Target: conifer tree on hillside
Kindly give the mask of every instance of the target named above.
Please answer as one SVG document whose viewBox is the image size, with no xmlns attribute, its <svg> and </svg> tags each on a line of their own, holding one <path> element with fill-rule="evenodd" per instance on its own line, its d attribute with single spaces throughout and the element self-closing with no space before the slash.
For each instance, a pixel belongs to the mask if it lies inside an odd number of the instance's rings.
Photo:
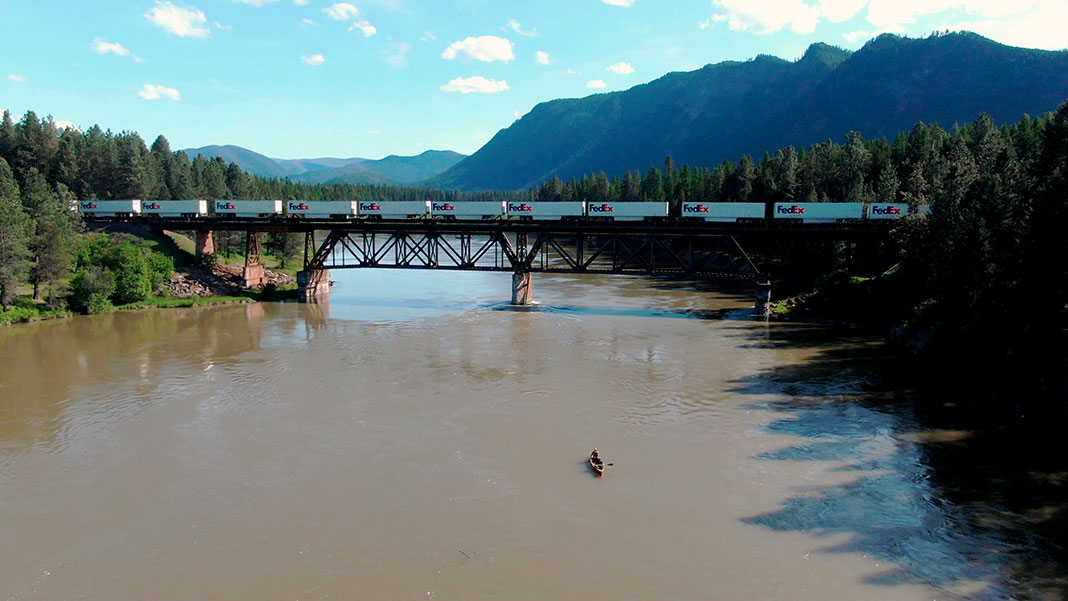
<svg viewBox="0 0 1068 601">
<path fill-rule="evenodd" d="M 22 204 L 18 185 L 9 166 L 5 160 L 0 157 L 0 308 L 7 310 L 12 290 L 24 281 L 31 264 L 29 260 L 30 255 L 29 244 L 33 225 Z"/>
</svg>

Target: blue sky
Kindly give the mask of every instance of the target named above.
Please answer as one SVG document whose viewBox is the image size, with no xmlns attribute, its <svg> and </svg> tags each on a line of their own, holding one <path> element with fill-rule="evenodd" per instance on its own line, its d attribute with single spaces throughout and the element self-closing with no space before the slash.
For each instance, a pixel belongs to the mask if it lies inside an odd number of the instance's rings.
<svg viewBox="0 0 1068 601">
<path fill-rule="evenodd" d="M 28 109 L 83 128 L 96 123 L 116 131 L 137 131 L 147 142 L 164 133 L 174 149 L 212 144 L 235 144 L 279 158 L 411 155 L 430 149 L 449 149 L 470 154 L 541 101 L 626 89 L 674 71 L 692 70 L 722 60 L 745 60 L 762 53 L 795 60 L 817 40 L 854 50 L 882 31 L 920 37 L 939 29 L 971 29 L 1006 44 L 1047 49 L 1068 49 L 1068 0 L 375 0 L 106 0 L 0 0 L 0 109 L 10 110 L 17 120 Z"/>
</svg>

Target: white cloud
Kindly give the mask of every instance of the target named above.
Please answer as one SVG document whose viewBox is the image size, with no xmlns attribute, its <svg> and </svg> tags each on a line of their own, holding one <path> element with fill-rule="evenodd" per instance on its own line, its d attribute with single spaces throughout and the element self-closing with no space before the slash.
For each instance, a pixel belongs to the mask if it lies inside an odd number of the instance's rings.
<svg viewBox="0 0 1068 601">
<path fill-rule="evenodd" d="M 100 39 L 101 38 L 95 38 L 91 47 L 94 52 L 101 55 L 109 53 L 113 53 L 120 56 L 128 56 L 131 54 L 129 50 L 122 46 L 121 43 L 110 43 Z"/>
<path fill-rule="evenodd" d="M 318 22 L 308 18 L 303 18 L 301 22 L 302 24 L 310 26 L 317 26 Z"/>
<path fill-rule="evenodd" d="M 1068 49 L 1068 38 L 1064 24 L 1068 22 L 1068 4 L 1057 6 L 1052 6 L 1020 16 L 960 23 L 945 28 L 952 30 L 964 30 L 973 31 L 1002 43 L 1014 46 L 1052 50 Z"/>
<path fill-rule="evenodd" d="M 26 76 L 19 74 L 10 74 L 7 78 L 12 81 L 19 83 L 25 83 L 29 80 Z"/>
<path fill-rule="evenodd" d="M 518 21 L 514 19 L 510 19 L 506 26 L 501 28 L 503 32 L 510 30 L 522 36 L 530 37 L 534 37 L 538 35 L 536 28 L 532 28 L 531 30 L 527 31 L 522 30 Z"/>
<path fill-rule="evenodd" d="M 516 121 L 522 117 L 522 113 L 519 111 L 517 110 L 513 112 L 513 116 Z"/>
<path fill-rule="evenodd" d="M 542 51 L 537 51 L 535 54 L 535 59 L 537 63 L 543 65 L 547 65 L 551 64 L 551 57 L 549 53 Z"/>
<path fill-rule="evenodd" d="M 307 65 L 313 66 L 317 66 L 322 65 L 325 61 L 325 57 L 321 54 L 316 54 L 314 55 L 302 55 L 300 58 L 301 62 Z"/>
<path fill-rule="evenodd" d="M 169 1 L 157 0 L 154 7 L 142 15 L 150 21 L 170 34 L 184 37 L 205 38 L 209 36 L 210 30 L 206 26 L 207 20 L 203 12 L 191 6 L 179 7 Z"/>
<path fill-rule="evenodd" d="M 835 23 L 843 22 L 853 18 L 866 6 L 869 0 L 819 0 L 819 7 L 821 15 L 828 20 Z"/>
<path fill-rule="evenodd" d="M 451 80 L 448 84 L 441 86 L 441 90 L 448 92 L 458 92 L 463 94 L 476 93 L 498 93 L 509 89 L 507 82 L 503 80 L 499 81 L 492 79 L 488 79 L 481 76 L 476 76 L 468 78 L 458 78 Z"/>
<path fill-rule="evenodd" d="M 293 0 L 293 4 L 297 5 L 298 6 L 304 6 L 308 4 L 308 0 Z"/>
<path fill-rule="evenodd" d="M 53 123 L 57 130 L 61 131 L 66 130 L 73 130 L 77 132 L 81 132 L 81 129 L 71 121 L 64 120 L 60 120 Z"/>
<path fill-rule="evenodd" d="M 371 37 L 377 33 L 377 29 L 366 20 L 356 20 L 348 29 L 348 31 L 360 30 L 364 37 Z"/>
<path fill-rule="evenodd" d="M 617 6 L 626 7 L 632 6 L 637 0 L 601 0 L 606 4 Z"/>
<path fill-rule="evenodd" d="M 216 21 L 212 23 L 214 24 L 214 25 L 217 29 L 225 31 L 229 31 L 233 29 L 233 25 L 224 25 Z"/>
<path fill-rule="evenodd" d="M 381 135 L 382 131 L 379 129 L 372 129 L 368 131 L 369 136 L 370 135 Z"/>
<path fill-rule="evenodd" d="M 565 70 L 564 74 L 571 76 L 580 75 L 583 73 L 580 71 L 569 68 Z"/>
<path fill-rule="evenodd" d="M 269 3 L 277 2 L 279 0 L 235 0 L 242 3 L 257 7 L 261 7 Z"/>
<path fill-rule="evenodd" d="M 507 62 L 514 59 L 513 46 L 509 40 L 495 36 L 481 36 L 479 37 L 469 37 L 462 41 L 451 44 L 441 55 L 445 60 L 452 60 L 461 54 L 468 58 L 476 59 L 483 62 L 503 61 Z"/>
<path fill-rule="evenodd" d="M 855 44 L 860 41 L 870 39 L 878 36 L 884 33 L 902 33 L 905 31 L 903 27 L 896 25 L 892 25 L 877 30 L 869 31 L 864 30 L 854 31 L 843 34 L 843 38 L 850 44 Z"/>
<path fill-rule="evenodd" d="M 726 22 L 732 31 L 751 31 L 758 34 L 770 34 L 781 30 L 788 25 L 794 33 L 809 34 L 813 32 L 820 19 L 820 8 L 806 4 L 803 0 L 765 0 L 759 3 L 748 0 L 713 0 L 713 4 L 719 11 L 712 17 L 715 22 Z"/>
<path fill-rule="evenodd" d="M 608 67 L 607 70 L 611 71 L 617 74 L 624 75 L 630 74 L 634 73 L 634 69 L 629 63 L 623 62 L 619 62 Z"/>
<path fill-rule="evenodd" d="M 589 89 L 602 89 L 607 87 L 605 82 L 602 80 L 591 80 L 586 83 L 586 87 Z"/>
<path fill-rule="evenodd" d="M 168 98 L 176 101 L 180 100 L 180 92 L 176 89 L 158 85 L 144 84 L 141 90 L 137 95 L 142 98 L 148 100 L 153 100 L 163 98 Z"/>
<path fill-rule="evenodd" d="M 381 53 L 383 61 L 392 66 L 397 67 L 402 67 L 408 64 L 408 60 L 407 55 L 411 48 L 411 45 L 407 43 L 397 43 L 391 45 Z"/>
<path fill-rule="evenodd" d="M 420 41 L 427 42 L 434 41 L 438 38 L 429 30 L 423 33 L 420 37 Z"/>
<path fill-rule="evenodd" d="M 878 27 L 882 27 L 915 23 L 918 16 L 933 15 L 953 9 L 958 9 L 976 17 L 976 23 L 991 20 L 1018 17 L 1041 28 L 1048 24 L 1047 19 L 1063 15 L 1066 9 L 1063 0 L 1017 0 L 1013 2 L 997 0 L 871 0 L 867 16 L 868 21 Z"/>
<path fill-rule="evenodd" d="M 341 21 L 344 20 L 352 19 L 358 16 L 358 10 L 354 5 L 347 3 L 335 3 L 321 11 L 326 14 L 332 19 Z"/>
</svg>

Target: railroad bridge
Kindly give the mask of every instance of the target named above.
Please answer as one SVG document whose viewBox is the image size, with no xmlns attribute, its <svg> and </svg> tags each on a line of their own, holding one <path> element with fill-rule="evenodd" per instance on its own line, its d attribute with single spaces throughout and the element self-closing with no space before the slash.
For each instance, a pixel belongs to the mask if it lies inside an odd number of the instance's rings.
<svg viewBox="0 0 1068 601">
<path fill-rule="evenodd" d="M 571 273 L 657 275 L 693 278 L 728 278 L 754 282 L 758 310 L 770 301 L 770 283 L 740 243 L 766 245 L 785 240 L 869 240 L 887 236 L 892 224 L 885 222 L 832 223 L 720 223 L 696 221 L 563 221 L 399 219 L 370 219 L 248 218 L 217 216 L 202 218 L 84 216 L 88 223 L 135 223 L 170 230 L 197 231 L 197 254 L 214 253 L 213 231 L 246 231 L 245 286 L 255 289 L 264 283 L 258 234 L 267 231 L 305 234 L 303 270 L 297 273 L 300 300 L 313 302 L 329 295 L 330 270 L 364 268 L 475 270 L 513 273 L 511 302 L 520 306 L 533 301 L 532 273 Z"/>
</svg>

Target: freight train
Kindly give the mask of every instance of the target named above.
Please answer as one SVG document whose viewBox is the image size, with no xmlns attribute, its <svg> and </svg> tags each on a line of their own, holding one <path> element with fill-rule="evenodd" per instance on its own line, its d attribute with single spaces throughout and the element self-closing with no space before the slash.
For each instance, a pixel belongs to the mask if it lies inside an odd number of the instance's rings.
<svg viewBox="0 0 1068 601">
<path fill-rule="evenodd" d="M 682 202 L 677 215 L 672 215 L 668 202 L 635 202 L 441 201 L 336 201 L 220 200 L 213 201 L 193 200 L 144 201 L 138 200 L 94 200 L 77 202 L 79 211 L 88 215 L 119 217 L 141 216 L 147 219 L 166 217 L 196 218 L 225 217 L 284 219 L 291 218 L 332 220 L 361 219 L 530 220 L 653 221 L 679 220 L 724 223 L 764 223 L 768 222 L 839 223 L 860 220 L 891 220 L 910 215 L 910 205 L 902 203 L 753 203 Z M 911 212 L 926 213 L 927 206 Z"/>
</svg>

